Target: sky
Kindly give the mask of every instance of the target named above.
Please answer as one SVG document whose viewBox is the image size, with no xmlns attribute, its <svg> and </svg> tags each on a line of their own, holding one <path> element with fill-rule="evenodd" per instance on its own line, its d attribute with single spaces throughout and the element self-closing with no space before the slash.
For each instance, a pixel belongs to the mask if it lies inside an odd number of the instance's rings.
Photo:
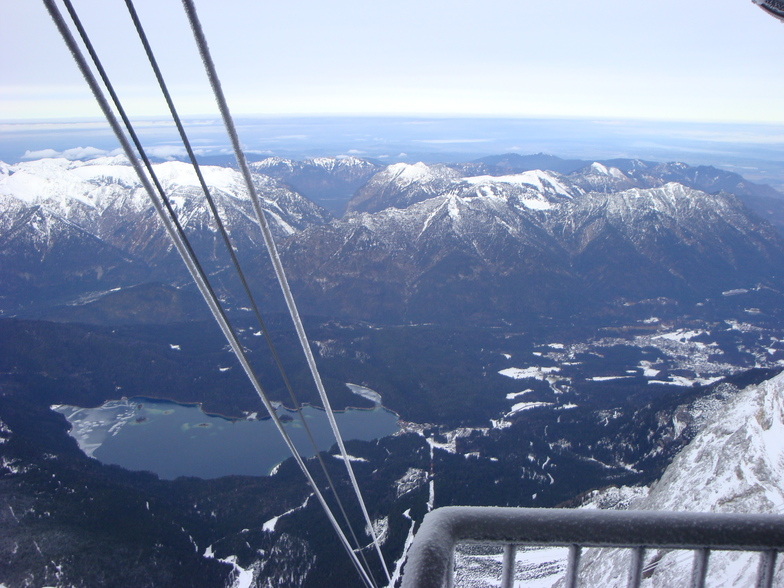
<svg viewBox="0 0 784 588">
<path fill-rule="evenodd" d="M 284 3 L 256 0 L 195 0 L 233 114 L 322 114 L 559 117 L 693 121 L 784 123 L 784 25 L 747 0 L 657 0 L 648 2 L 623 0 L 460 0 L 291 0 Z M 0 120 L 59 119 L 101 115 L 41 2 L 34 0 L 0 0 Z M 132 30 L 123 0 L 73 0 L 131 115 L 162 116 L 166 111 Z M 180 110 L 186 115 L 210 115 L 216 110 L 179 0 L 136 0 L 136 6 Z"/>
</svg>

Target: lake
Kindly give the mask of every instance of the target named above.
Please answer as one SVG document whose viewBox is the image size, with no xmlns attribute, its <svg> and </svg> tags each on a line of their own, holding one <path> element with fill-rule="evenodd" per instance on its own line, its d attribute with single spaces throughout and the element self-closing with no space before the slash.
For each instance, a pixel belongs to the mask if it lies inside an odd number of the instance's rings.
<svg viewBox="0 0 784 588">
<path fill-rule="evenodd" d="M 172 479 L 182 476 L 213 478 L 230 475 L 266 476 L 279 463 L 290 456 L 288 449 L 270 418 L 233 420 L 206 414 L 198 406 L 141 398 L 112 400 L 97 408 L 84 408 L 57 404 L 51 408 L 64 415 L 72 426 L 70 434 L 86 454 L 106 464 L 116 464 L 129 470 L 150 471 L 165 479 Z M 371 440 L 393 434 L 399 430 L 397 415 L 379 406 L 369 410 L 353 409 L 334 413 L 344 440 Z M 320 450 L 327 450 L 335 443 L 325 411 L 305 406 L 302 413 Z M 312 456 L 314 452 L 302 423 L 296 412 L 279 407 L 276 412 L 303 457 Z"/>
</svg>

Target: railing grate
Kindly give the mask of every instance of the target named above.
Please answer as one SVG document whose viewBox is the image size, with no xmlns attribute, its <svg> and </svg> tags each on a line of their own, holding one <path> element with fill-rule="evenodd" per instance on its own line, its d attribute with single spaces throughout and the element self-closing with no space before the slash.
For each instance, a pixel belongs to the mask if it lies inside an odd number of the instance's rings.
<svg viewBox="0 0 784 588">
<path fill-rule="evenodd" d="M 433 511 L 426 516 L 410 550 L 403 577 L 402 588 L 443 588 L 452 586 L 454 578 L 454 551 L 457 543 L 504 544 L 501 588 L 513 588 L 517 546 L 568 546 L 569 554 L 565 582 L 566 588 L 578 587 L 579 566 L 583 547 L 617 547 L 631 549 L 631 563 L 628 573 L 628 587 L 638 588 L 644 576 L 655 568 L 655 563 L 647 569 L 643 565 L 647 549 L 678 549 L 695 551 L 691 582 L 692 588 L 704 588 L 711 549 L 760 552 L 757 588 L 772 588 L 778 551 L 784 551 L 784 516 L 755 514 L 585 510 L 470 507 L 445 507 Z"/>
</svg>

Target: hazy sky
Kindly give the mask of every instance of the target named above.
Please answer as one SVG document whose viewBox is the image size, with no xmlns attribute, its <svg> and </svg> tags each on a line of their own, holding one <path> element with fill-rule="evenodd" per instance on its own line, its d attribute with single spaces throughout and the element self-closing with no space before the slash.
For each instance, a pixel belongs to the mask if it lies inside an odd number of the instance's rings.
<svg viewBox="0 0 784 588">
<path fill-rule="evenodd" d="M 677 120 L 784 122 L 784 25 L 764 13 L 749 0 L 481 0 L 288 0 L 195 0 L 234 114 L 446 114 L 665 119 Z M 40 1 L 34 0 L 0 0 L 0 119 L 59 118 L 101 115 Z M 73 0 L 131 112 L 139 117 L 165 113 L 121 0 Z M 212 114 L 215 110 L 179 0 L 137 0 L 137 7 L 180 107 L 185 114 Z"/>
</svg>

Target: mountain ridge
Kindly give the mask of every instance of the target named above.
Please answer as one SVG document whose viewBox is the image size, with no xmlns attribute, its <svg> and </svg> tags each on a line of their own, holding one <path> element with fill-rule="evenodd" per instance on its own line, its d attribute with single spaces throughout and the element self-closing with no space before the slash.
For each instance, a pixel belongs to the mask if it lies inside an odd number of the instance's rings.
<svg viewBox="0 0 784 588">
<path fill-rule="evenodd" d="M 339 220 L 272 177 L 253 175 L 294 287 L 306 312 L 382 322 L 478 320 L 486 322 L 529 321 L 539 317 L 615 312 L 621 305 L 658 297 L 698 301 L 725 291 L 764 286 L 784 291 L 784 239 L 727 192 L 711 194 L 674 182 L 645 180 L 654 187 L 640 187 L 640 180 L 618 168 L 595 162 L 568 175 L 538 169 L 503 175 L 464 176 L 446 165 L 394 164 L 374 173 L 348 204 L 349 213 Z M 56 284 L 28 283 L 36 261 L 45 258 L 43 243 L 64 248 L 59 279 L 74 285 L 63 290 L 75 298 L 155 280 L 177 287 L 190 283 L 130 168 L 115 157 L 90 161 L 42 160 L 9 167 L 0 182 L 0 241 L 7 268 L 1 300 L 6 315 L 34 306 L 51 294 Z M 277 309 L 276 287 L 265 277 L 270 267 L 238 172 L 229 168 L 206 166 L 204 172 L 241 260 L 252 268 L 250 274 L 262 300 Z M 184 162 L 155 164 L 172 202 L 209 272 L 221 273 L 230 265 L 198 191 L 195 175 Z M 269 159 L 254 166 L 287 170 L 313 168 L 338 175 L 339 184 L 353 170 L 366 175 L 378 167 L 358 159 L 323 159 L 296 166 L 288 160 Z M 16 229 L 34 214 L 40 215 L 39 229 L 56 225 L 83 238 L 49 240 L 43 233 L 23 239 Z M 628 170 L 666 169 L 668 174 L 701 175 L 687 166 L 665 164 L 665 168 L 631 160 Z M 88 234 L 116 252 L 99 265 L 90 260 Z M 223 281 L 227 291 L 238 290 L 229 275 Z M 58 292 L 57 304 L 68 301 Z"/>
</svg>

